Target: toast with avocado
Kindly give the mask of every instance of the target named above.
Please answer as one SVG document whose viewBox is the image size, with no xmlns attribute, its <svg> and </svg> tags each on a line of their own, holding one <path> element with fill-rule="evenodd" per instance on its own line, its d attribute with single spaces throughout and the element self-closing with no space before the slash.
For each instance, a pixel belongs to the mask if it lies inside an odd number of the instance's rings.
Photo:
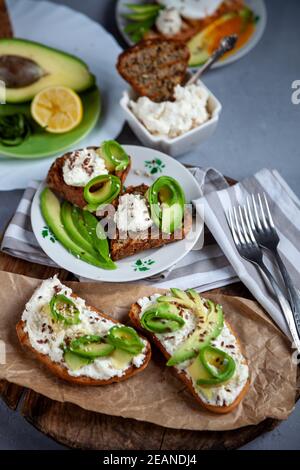
<svg viewBox="0 0 300 470">
<path fill-rule="evenodd" d="M 82 385 L 104 385 L 125 380 L 144 370 L 151 358 L 151 348 L 149 342 L 132 328 L 124 325 L 100 311 L 86 304 L 85 300 L 75 295 L 70 287 L 63 285 L 55 275 L 54 277 L 43 281 L 26 304 L 22 317 L 16 327 L 18 338 L 22 346 L 31 352 L 35 358 L 49 369 L 54 375 L 71 383 Z"/>
<path fill-rule="evenodd" d="M 107 202 L 109 193 L 113 187 L 112 196 L 120 191 L 130 169 L 130 158 L 121 146 L 115 141 L 107 141 L 102 143 L 101 147 L 90 147 L 73 152 L 69 152 L 55 160 L 50 169 L 47 176 L 47 185 L 60 197 L 81 208 L 85 208 L 90 204 L 95 206 L 94 211 L 96 211 L 97 205 L 101 204 L 100 191 L 105 195 Z M 102 187 L 91 196 L 91 182 L 95 183 L 94 187 Z M 94 197 L 91 203 L 89 201 L 89 197 Z M 98 195 L 100 203 L 95 198 Z"/>
<path fill-rule="evenodd" d="M 176 85 L 184 83 L 190 55 L 187 46 L 182 42 L 173 39 L 157 38 L 140 41 L 137 45 L 131 47 L 126 50 L 119 56 L 117 64 L 117 69 L 120 74 L 132 87 L 140 96 L 146 96 L 156 102 L 160 102 L 174 99 L 174 89 Z"/>
<path fill-rule="evenodd" d="M 116 237 L 110 240 L 110 249 L 111 259 L 115 261 L 152 248 L 158 248 L 164 245 L 184 239 L 188 234 L 192 227 L 192 216 L 189 210 L 185 206 L 185 197 L 181 188 L 177 181 L 170 177 L 159 177 L 150 188 L 144 184 L 135 187 L 131 186 L 116 200 L 116 212 L 114 217 L 116 224 Z"/>
<path fill-rule="evenodd" d="M 236 408 L 246 394 L 249 386 L 249 368 L 238 339 L 232 328 L 224 317 L 222 307 L 207 299 L 202 298 L 195 290 L 191 289 L 184 291 L 173 288 L 164 295 L 158 294 L 142 298 L 132 305 L 129 314 L 133 326 L 146 334 L 149 338 L 160 350 L 167 360 L 166 367 L 171 367 L 177 376 L 186 386 L 202 407 L 212 412 L 223 414 L 230 412 Z"/>
</svg>

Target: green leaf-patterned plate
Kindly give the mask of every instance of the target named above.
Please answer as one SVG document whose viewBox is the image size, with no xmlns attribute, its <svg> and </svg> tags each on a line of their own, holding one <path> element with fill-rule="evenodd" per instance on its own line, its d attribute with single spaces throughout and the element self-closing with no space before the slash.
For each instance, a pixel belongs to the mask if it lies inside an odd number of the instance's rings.
<svg viewBox="0 0 300 470">
<path fill-rule="evenodd" d="M 100 92 L 96 87 L 80 95 L 82 99 L 84 110 L 83 121 L 74 129 L 67 133 L 58 135 L 45 132 L 40 126 L 34 124 L 34 133 L 19 146 L 10 147 L 0 144 L 0 155 L 23 159 L 32 159 L 45 157 L 60 153 L 69 148 L 82 139 L 94 128 L 100 115 L 101 103 Z M 12 114 L 22 112 L 30 117 L 30 104 L 5 104 L 0 105 L 0 115 Z"/>
</svg>

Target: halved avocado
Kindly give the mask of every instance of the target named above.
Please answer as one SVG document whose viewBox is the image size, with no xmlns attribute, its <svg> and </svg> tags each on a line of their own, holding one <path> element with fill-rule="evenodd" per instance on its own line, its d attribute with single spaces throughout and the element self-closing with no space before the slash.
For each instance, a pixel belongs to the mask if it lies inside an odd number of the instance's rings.
<svg viewBox="0 0 300 470">
<path fill-rule="evenodd" d="M 34 42 L 22 39 L 10 38 L 0 39 L 0 79 L 6 83 L 6 101 L 9 103 L 19 103 L 29 101 L 41 90 L 49 86 L 53 86 L 60 85 L 68 87 L 78 92 L 83 92 L 95 84 L 95 78 L 90 72 L 87 65 L 81 60 L 75 56 L 47 46 Z"/>
<path fill-rule="evenodd" d="M 86 262 L 104 269 L 111 269 L 111 267 L 105 262 L 98 259 L 85 250 L 71 239 L 64 227 L 61 220 L 61 207 L 59 199 L 56 196 L 49 188 L 45 188 L 42 192 L 40 198 L 42 214 L 47 224 L 59 242 L 71 253 L 77 258 Z"/>
</svg>

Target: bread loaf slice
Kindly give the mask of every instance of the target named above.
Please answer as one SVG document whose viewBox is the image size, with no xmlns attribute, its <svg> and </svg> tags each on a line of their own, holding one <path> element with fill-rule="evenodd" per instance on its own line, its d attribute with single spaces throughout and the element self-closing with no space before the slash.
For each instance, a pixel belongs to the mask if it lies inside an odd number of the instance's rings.
<svg viewBox="0 0 300 470">
<path fill-rule="evenodd" d="M 183 42 L 171 39 L 155 38 L 153 39 L 147 39 L 142 41 L 123 52 L 118 59 L 117 68 L 122 77 L 125 79 L 140 96 L 146 96 L 156 102 L 160 102 L 174 99 L 174 89 L 177 84 L 181 85 L 185 82 L 187 68 L 190 55 L 188 48 Z"/>
</svg>

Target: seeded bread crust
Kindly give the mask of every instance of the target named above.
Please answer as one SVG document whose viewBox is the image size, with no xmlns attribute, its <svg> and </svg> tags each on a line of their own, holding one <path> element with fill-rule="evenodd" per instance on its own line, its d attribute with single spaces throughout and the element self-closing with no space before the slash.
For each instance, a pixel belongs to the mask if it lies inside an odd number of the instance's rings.
<svg viewBox="0 0 300 470">
<path fill-rule="evenodd" d="M 192 381 L 185 373 L 180 371 L 174 367 L 170 367 L 175 376 L 185 384 L 188 389 L 200 405 L 207 410 L 219 414 L 225 414 L 230 412 L 234 410 L 243 399 L 247 393 L 250 385 L 250 379 L 248 379 L 245 385 L 238 396 L 231 405 L 227 406 L 223 406 L 211 405 L 204 402 L 196 392 Z M 141 307 L 136 303 L 132 304 L 129 312 L 129 316 L 132 323 L 135 328 L 141 331 L 146 334 L 150 341 L 157 346 L 167 360 L 171 357 L 167 351 L 157 338 L 150 332 L 144 330 L 141 324 L 139 315 L 141 311 Z M 234 331 L 226 320 L 226 324 L 231 331 L 237 339 L 239 345 L 241 349 L 240 343 Z"/>
<path fill-rule="evenodd" d="M 186 72 L 190 55 L 188 48 L 183 42 L 172 39 L 158 38 L 144 40 L 124 51 L 118 58 L 117 67 L 119 73 L 132 87 L 140 96 L 148 96 L 152 101 L 159 102 L 173 99 L 175 86 L 179 84 L 183 84 L 186 76 Z"/>
<path fill-rule="evenodd" d="M 64 155 L 56 159 L 51 166 L 47 176 L 47 186 L 51 189 L 59 196 L 73 204 L 83 209 L 87 204 L 85 200 L 83 195 L 84 191 L 83 187 L 72 186 L 65 183 L 63 176 L 63 166 L 66 160 L 70 158 L 70 157 L 73 152 L 69 152 Z M 125 171 L 115 173 L 121 180 L 123 185 L 130 169 L 131 161 Z M 95 150 L 99 147 L 92 146 L 87 148 Z"/>
<path fill-rule="evenodd" d="M 168 239 L 163 238 L 162 232 L 157 229 L 156 231 L 149 229 L 138 234 L 130 233 L 127 238 L 122 239 L 117 229 L 117 238 L 110 240 L 110 252 L 112 260 L 116 261 L 121 259 L 152 248 L 158 248 L 164 245 L 177 241 L 186 237 L 192 227 L 192 215 L 186 208 L 184 221 L 185 221 L 184 227 L 180 228 L 170 235 Z M 128 187 L 124 194 L 141 194 L 143 197 L 148 189 L 147 185 L 143 184 L 135 187 L 132 186 Z M 118 204 L 116 201 L 116 208 Z"/>
<path fill-rule="evenodd" d="M 142 365 L 138 368 L 133 365 L 129 367 L 121 377 L 113 377 L 106 380 L 94 379 L 86 376 L 74 377 L 68 374 L 68 369 L 59 363 L 53 362 L 49 356 L 42 354 L 32 347 L 28 334 L 24 329 L 26 325 L 24 321 L 20 320 L 16 326 L 16 330 L 18 338 L 22 347 L 30 352 L 32 356 L 40 362 L 55 375 L 61 379 L 76 384 L 80 385 L 99 386 L 119 382 L 126 380 L 140 372 L 146 368 L 151 358 L 151 347 L 149 342 L 147 340 L 145 359 Z M 101 317 L 116 323 L 119 323 L 113 318 L 93 307 L 89 307 L 92 311 L 96 313 Z M 77 298 L 76 294 L 72 294 L 72 297 Z M 140 335 L 141 339 L 146 339 Z"/>
</svg>

